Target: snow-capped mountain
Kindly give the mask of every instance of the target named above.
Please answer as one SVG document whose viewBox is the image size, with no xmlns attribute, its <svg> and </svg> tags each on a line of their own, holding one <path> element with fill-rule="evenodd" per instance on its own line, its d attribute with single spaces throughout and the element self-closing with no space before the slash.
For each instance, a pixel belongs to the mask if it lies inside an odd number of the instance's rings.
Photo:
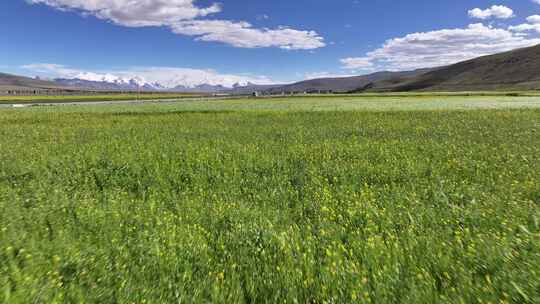
<svg viewBox="0 0 540 304">
<path fill-rule="evenodd" d="M 187 79 L 171 79 L 163 83 L 153 82 L 149 82 L 140 77 L 128 78 L 124 78 L 109 74 L 82 73 L 73 78 L 58 78 L 54 80 L 58 85 L 67 86 L 93 90 L 128 91 L 134 91 L 138 90 L 147 91 L 187 92 L 214 93 L 220 92 L 235 91 L 242 89 L 247 90 L 258 86 L 248 81 L 244 82 L 238 82 L 229 87 L 216 83 L 216 81 L 209 80 L 208 83 L 195 83 L 191 82 Z"/>
<path fill-rule="evenodd" d="M 117 76 L 110 74 L 98 74 L 90 72 L 83 72 L 76 75 L 72 78 L 61 78 L 55 79 L 56 82 L 63 85 L 96 90 L 162 90 L 166 88 L 157 83 L 151 83 L 140 77 L 126 78 Z"/>
<path fill-rule="evenodd" d="M 158 90 L 162 90 L 163 88 L 156 84 L 146 83 L 142 84 L 134 80 L 120 81 L 98 81 L 86 80 L 77 78 L 69 79 L 63 78 L 59 78 L 54 80 L 58 84 L 64 86 L 75 87 L 83 89 L 98 90 Z"/>
</svg>

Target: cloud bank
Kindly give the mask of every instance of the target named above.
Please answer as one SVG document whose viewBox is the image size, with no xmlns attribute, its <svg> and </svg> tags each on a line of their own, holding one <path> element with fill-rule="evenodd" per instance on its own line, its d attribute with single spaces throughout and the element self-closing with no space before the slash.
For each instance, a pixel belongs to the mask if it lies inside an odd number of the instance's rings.
<svg viewBox="0 0 540 304">
<path fill-rule="evenodd" d="M 32 4 L 41 4 L 65 11 L 76 11 L 112 22 L 118 25 L 129 27 L 158 27 L 162 26 L 170 28 L 174 33 L 191 36 L 195 36 L 197 40 L 226 43 L 235 47 L 250 48 L 275 47 L 290 50 L 310 50 L 325 47 L 324 38 L 314 31 L 292 29 L 285 27 L 280 27 L 275 29 L 255 28 L 249 23 L 235 21 L 203 18 L 222 11 L 222 5 L 215 3 L 206 7 L 195 6 L 194 0 L 26 0 Z"/>
</svg>

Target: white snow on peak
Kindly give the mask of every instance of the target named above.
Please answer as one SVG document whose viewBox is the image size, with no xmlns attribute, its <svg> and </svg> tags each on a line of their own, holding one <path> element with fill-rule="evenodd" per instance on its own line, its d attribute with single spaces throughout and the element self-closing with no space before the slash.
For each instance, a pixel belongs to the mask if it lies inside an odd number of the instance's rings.
<svg viewBox="0 0 540 304">
<path fill-rule="evenodd" d="M 23 66 L 27 69 L 67 79 L 110 83 L 115 84 L 121 84 L 151 87 L 158 89 L 170 89 L 178 87 L 193 88 L 201 86 L 221 86 L 227 88 L 240 87 L 255 84 L 274 84 L 277 83 L 264 76 L 231 74 L 223 74 L 211 69 L 175 68 L 177 67 L 134 67 L 126 70 L 110 71 L 92 71 L 69 68 L 65 66 L 56 64 L 41 63 Z"/>
</svg>

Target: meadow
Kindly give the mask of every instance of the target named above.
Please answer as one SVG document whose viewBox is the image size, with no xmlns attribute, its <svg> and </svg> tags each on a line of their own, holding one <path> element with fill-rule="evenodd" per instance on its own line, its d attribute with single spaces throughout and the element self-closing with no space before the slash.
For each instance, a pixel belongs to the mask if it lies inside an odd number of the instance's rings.
<svg viewBox="0 0 540 304">
<path fill-rule="evenodd" d="M 156 100 L 171 99 L 200 96 L 202 94 L 188 93 L 143 93 L 139 94 L 135 93 L 119 93 L 117 94 L 99 94 L 77 95 L 0 95 L 0 103 L 22 103 L 45 102 L 78 102 L 101 101 L 111 101 L 134 100 Z"/>
<path fill-rule="evenodd" d="M 328 94 L 312 94 L 306 95 L 300 94 L 293 97 L 297 102 L 300 99 L 308 100 L 312 103 L 313 99 L 334 100 L 360 99 L 365 100 L 373 99 L 380 101 L 381 98 L 386 99 L 406 99 L 410 100 L 427 98 L 432 99 L 436 98 L 440 99 L 457 98 L 465 99 L 486 97 L 491 98 L 504 98 L 509 99 L 531 97 L 540 97 L 540 91 L 493 91 L 477 92 L 425 92 L 367 93 L 330 95 Z M 211 94 L 193 93 L 173 93 L 143 92 L 139 94 L 133 93 L 94 94 L 54 95 L 0 95 L 0 105 L 5 104 L 19 103 L 23 104 L 40 103 L 92 102 L 101 101 L 126 101 L 133 100 L 162 101 L 195 97 L 204 97 Z M 278 96 L 273 96 L 275 99 L 281 99 L 287 102 L 292 98 L 289 96 L 281 98 Z"/>
<path fill-rule="evenodd" d="M 413 98 L 343 97 L 193 102 L 126 106 L 75 106 L 0 110 L 0 303 L 540 303 L 540 108 L 538 98 L 491 97 Z"/>
</svg>

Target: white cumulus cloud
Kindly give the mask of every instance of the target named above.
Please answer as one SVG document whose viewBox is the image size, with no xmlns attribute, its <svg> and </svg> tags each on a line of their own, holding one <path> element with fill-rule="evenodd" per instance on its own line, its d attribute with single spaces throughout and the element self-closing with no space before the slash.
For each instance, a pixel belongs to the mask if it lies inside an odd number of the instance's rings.
<svg viewBox="0 0 540 304">
<path fill-rule="evenodd" d="M 365 70 L 366 69 L 370 69 L 374 67 L 374 63 L 371 57 L 352 57 L 348 58 L 345 58 L 340 60 L 342 64 L 344 64 L 346 68 L 353 69 L 361 69 Z"/>
<path fill-rule="evenodd" d="M 529 23 L 536 24 L 540 24 L 540 15 L 533 15 L 531 16 L 530 16 L 526 19 Z M 539 1 L 540 1 L 540 0 L 537 0 Z"/>
<path fill-rule="evenodd" d="M 223 42 L 237 47 L 248 48 L 271 47 L 278 47 L 284 49 L 315 49 L 325 45 L 322 38 L 315 31 L 301 31 L 284 27 L 276 29 L 254 29 L 251 24 L 244 22 L 234 22 L 223 20 L 194 20 L 190 21 L 180 22 L 172 26 L 173 32 L 186 35 L 197 36 L 197 40 L 208 41 Z"/>
<path fill-rule="evenodd" d="M 515 26 L 511 26 L 510 25 L 509 30 L 517 32 L 525 32 L 534 31 L 540 33 L 540 24 L 535 24 L 523 23 L 525 24 L 520 24 Z"/>
<path fill-rule="evenodd" d="M 105 20 L 109 21 L 121 26 L 132 27 L 162 26 L 169 27 L 174 33 L 192 36 L 196 36 L 198 40 L 220 42 L 243 48 L 274 47 L 297 50 L 307 49 L 308 50 L 320 48 L 325 46 L 324 39 L 317 33 L 313 31 L 299 30 L 282 27 L 275 29 L 255 28 L 248 22 L 224 20 L 208 19 L 204 18 L 222 11 L 222 5 L 215 3 L 206 7 L 195 6 L 194 0 L 26 0 L 32 4 L 44 4 L 62 10 L 73 10 Z"/>
<path fill-rule="evenodd" d="M 211 69 L 200 69 L 169 67 L 135 67 L 124 70 L 102 71 L 91 71 L 67 67 L 63 65 L 46 63 L 37 63 L 22 66 L 23 69 L 51 78 L 75 78 L 92 81 L 119 82 L 128 82 L 133 79 L 142 85 L 147 84 L 158 84 L 166 88 L 173 88 L 177 86 L 193 87 L 204 84 L 213 85 L 221 85 L 229 88 L 236 84 L 245 85 L 249 83 L 260 84 L 274 84 L 275 82 L 268 77 L 256 75 L 241 75 L 221 73 Z"/>
<path fill-rule="evenodd" d="M 477 8 L 473 9 L 468 12 L 470 17 L 473 18 L 484 19 L 493 18 L 506 19 L 510 18 L 514 16 L 514 13 L 512 9 L 502 5 L 494 5 L 491 7 L 483 10 L 479 8 Z"/>
<path fill-rule="evenodd" d="M 323 72 L 308 72 L 310 73 L 305 73 L 303 76 L 304 80 L 318 79 L 323 78 L 340 78 L 357 76 L 357 74 L 347 74 L 341 73 Z"/>
<path fill-rule="evenodd" d="M 204 7 L 200 8 L 194 5 L 193 0 L 169 0 L 165 1 L 161 0 L 27 0 L 31 3 L 38 4 L 43 4 L 64 10 L 79 10 L 85 13 L 93 15 L 101 19 L 108 20 L 120 25 L 132 27 L 149 26 L 160 26 L 169 25 L 182 20 L 188 20 L 220 12 L 221 8 L 219 4 L 214 4 L 208 7 Z"/>
<path fill-rule="evenodd" d="M 540 15 L 533 15 L 531 16 L 530 16 L 526 19 L 528 23 L 525 23 L 509 27 L 509 30 L 516 32 L 522 33 L 527 32 L 535 32 L 540 33 Z"/>
<path fill-rule="evenodd" d="M 540 44 L 540 39 L 532 38 L 514 33 L 505 29 L 495 28 L 481 24 L 472 24 L 465 28 L 447 29 L 409 34 L 404 37 L 391 39 L 385 42 L 383 46 L 363 56 L 341 59 L 345 69 L 364 69 L 373 65 L 379 69 L 394 70 L 406 70 L 447 65 L 474 58 L 524 47 Z"/>
</svg>

